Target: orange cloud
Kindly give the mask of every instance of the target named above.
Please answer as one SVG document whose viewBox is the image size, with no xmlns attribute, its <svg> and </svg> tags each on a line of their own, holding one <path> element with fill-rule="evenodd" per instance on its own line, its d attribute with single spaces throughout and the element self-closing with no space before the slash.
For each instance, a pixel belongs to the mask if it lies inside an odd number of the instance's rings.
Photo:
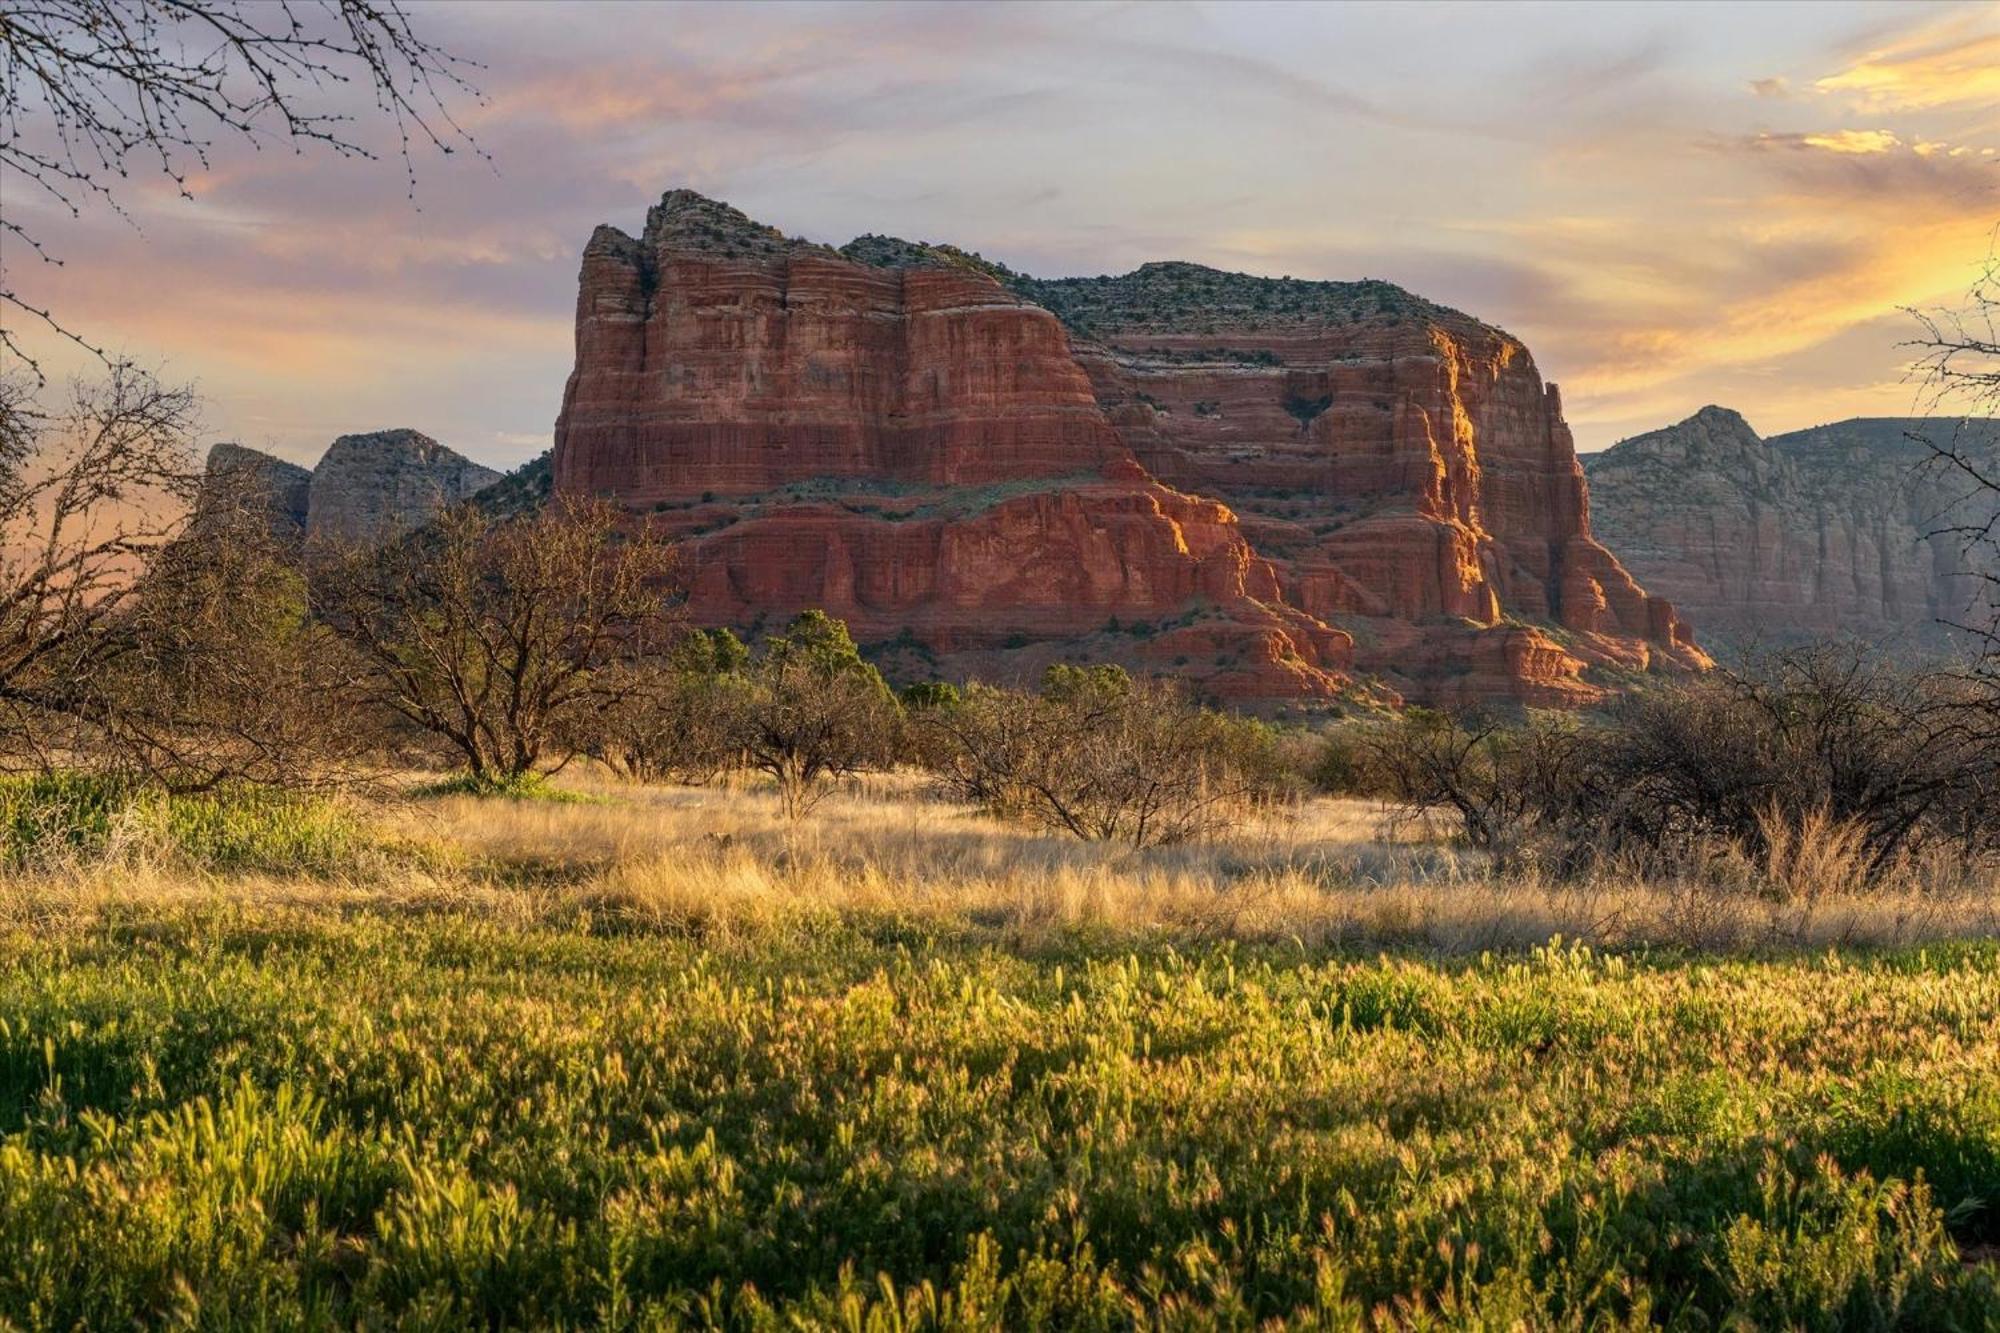
<svg viewBox="0 0 2000 1333">
<path fill-rule="evenodd" d="M 1885 130 L 1857 130 L 1844 129 L 1828 132 L 1803 134 L 1799 140 L 1803 145 L 1838 153 L 1858 155 L 1888 153 L 1901 146 L 1901 141 L 1895 133 Z"/>
<path fill-rule="evenodd" d="M 2000 31 L 1994 31 L 1988 10 L 1984 16 L 1956 16 L 1941 23 L 1922 28 L 1885 47 L 1868 52 L 1842 70 L 1814 81 L 1813 87 L 1822 93 L 1851 95 L 1870 110 L 1910 111 L 1952 107 L 1983 107 L 2000 105 Z"/>
</svg>

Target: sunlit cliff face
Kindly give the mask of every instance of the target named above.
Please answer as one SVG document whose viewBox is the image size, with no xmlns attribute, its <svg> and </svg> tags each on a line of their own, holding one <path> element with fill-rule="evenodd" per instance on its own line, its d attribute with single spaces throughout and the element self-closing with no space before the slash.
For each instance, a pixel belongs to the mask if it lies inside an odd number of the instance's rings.
<svg viewBox="0 0 2000 1333">
<path fill-rule="evenodd" d="M 483 64 L 486 102 L 463 113 L 492 160 L 419 158 L 415 206 L 394 160 L 368 163 L 223 147 L 186 199 L 140 174 L 122 198 L 136 220 L 37 218 L 63 269 L 7 255 L 10 279 L 101 341 L 200 382 L 216 432 L 308 462 L 336 434 L 407 421 L 485 462 L 513 464 L 545 448 L 568 365 L 577 255 L 595 222 L 637 216 L 669 185 L 720 195 L 791 232 L 837 243 L 871 229 L 953 242 L 1044 276 L 1125 271 L 1148 259 L 1179 258 L 1275 276 L 1385 278 L 1510 329 L 1557 381 L 1585 451 L 1721 400 L 1774 431 L 1853 414 L 1907 412 L 1900 306 L 1938 302 L 1965 288 L 2000 216 L 2000 9 L 1950 5 L 1718 7 L 1695 25 L 1649 7 L 1106 6 L 1086 9 L 881 6 L 636 8 L 512 4 L 420 10 L 440 39 Z M 47 345 L 52 368 L 74 365 L 73 349 Z"/>
</svg>

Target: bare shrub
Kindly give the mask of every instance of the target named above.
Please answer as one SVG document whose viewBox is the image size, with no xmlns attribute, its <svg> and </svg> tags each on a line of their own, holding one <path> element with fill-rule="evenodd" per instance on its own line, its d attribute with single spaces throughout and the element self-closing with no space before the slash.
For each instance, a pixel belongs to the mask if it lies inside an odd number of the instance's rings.
<svg viewBox="0 0 2000 1333">
<path fill-rule="evenodd" d="M 1755 666 L 1629 701 L 1608 724 L 1583 732 L 1562 801 L 1542 800 L 1542 816 L 1569 841 L 1659 852 L 1691 839 L 1720 838 L 1741 844 L 1756 861 L 1771 863 L 1775 835 L 1786 839 L 1787 863 L 1806 830 L 1853 841 L 1867 878 L 1878 878 L 1906 853 L 1939 840 L 1977 857 L 2000 849 L 2000 753 L 1982 737 L 1977 700 L 1952 676 L 1911 671 L 1870 657 L 1855 646 L 1821 646 L 1782 653 Z"/>
<path fill-rule="evenodd" d="M 621 775 L 640 782 L 675 781 L 701 786 L 742 762 L 739 719 L 743 711 L 749 650 L 727 629 L 689 631 L 665 657 L 618 663 L 609 669 L 612 698 L 602 708 L 576 718 L 567 736 L 570 747 L 596 758 Z"/>
<path fill-rule="evenodd" d="M 1505 856 L 1517 852 L 1532 826 L 1554 807 L 1572 805 L 1578 799 L 1574 784 L 1578 737 L 1574 727 L 1558 718 L 1531 717 L 1524 723 L 1510 724 L 1492 715 L 1455 716 L 1435 710 L 1412 707 L 1398 720 L 1372 728 L 1359 744 L 1369 781 L 1410 814 L 1448 811 L 1468 846 Z"/>
<path fill-rule="evenodd" d="M 1118 667 L 1051 667 L 1038 696 L 987 687 L 971 688 L 960 707 L 939 712 L 929 721 L 949 741 L 939 776 L 953 794 L 990 812 L 1089 840 L 1122 841 L 1141 846 L 1188 841 L 1226 828 L 1246 802 L 1272 793 L 1268 732 L 1251 731 L 1239 720 L 1194 707 L 1168 685 L 1133 681 Z"/>
<path fill-rule="evenodd" d="M 1416 709 L 1371 731 L 1363 745 L 1391 800 L 1410 815 L 1447 814 L 1467 844 L 1496 855 L 1506 869 L 1548 869 L 1562 876 L 1613 871 L 1672 880 L 1712 880 L 1723 861 L 1743 866 L 1760 891 L 1787 898 L 1847 892 L 1890 875 L 1908 858 L 1941 844 L 1968 858 L 2000 854 L 2000 750 L 1985 737 L 1977 686 L 1949 674 L 1916 672 L 1870 656 L 1858 647 L 1825 645 L 1774 655 L 1741 672 L 1728 672 L 1627 698 L 1606 716 L 1587 720 L 1535 714 L 1516 722 Z"/>
<path fill-rule="evenodd" d="M 355 660 L 345 644 L 309 614 L 306 584 L 292 545 L 275 536 L 265 517 L 206 495 L 196 521 L 178 541 L 158 551 L 111 630 L 121 647 L 83 687 L 96 697 L 97 745 L 107 763 L 145 775 L 174 791 L 206 791 L 236 781 L 296 788 L 339 784 L 359 776 L 359 765 L 378 740 L 355 682 Z"/>
</svg>

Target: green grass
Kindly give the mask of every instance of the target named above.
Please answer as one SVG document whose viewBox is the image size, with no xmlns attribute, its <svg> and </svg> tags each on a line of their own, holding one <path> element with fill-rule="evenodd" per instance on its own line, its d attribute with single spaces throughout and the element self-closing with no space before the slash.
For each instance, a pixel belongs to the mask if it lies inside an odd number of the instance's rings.
<svg viewBox="0 0 2000 1333">
<path fill-rule="evenodd" d="M 1987 944 L 1907 955 L 1726 962 L 1606 959 L 1558 947 L 1516 960 L 1351 960 L 1224 946 L 1192 955 L 1076 940 L 1024 954 L 977 934 L 938 936 L 889 918 L 818 919 L 731 945 L 434 915 L 371 916 L 234 902 L 109 909 L 90 921 L 0 935 L 0 1327 L 248 1326 L 1241 1327 L 1272 1319 L 1319 1327 L 1993 1328 L 2000 1317 L 2000 1278 L 1956 1249 L 2000 1238 L 2000 951 Z"/>
<path fill-rule="evenodd" d="M 343 807 L 325 800 L 262 788 L 233 786 L 205 794 L 171 794 L 119 778 L 73 773 L 0 778 L 0 872 L 95 861 L 127 850 L 168 857 L 213 871 L 327 872 L 349 862 L 368 840 L 358 821 Z"/>
<path fill-rule="evenodd" d="M 587 794 L 557 787 L 543 773 L 531 771 L 509 777 L 482 777 L 467 770 L 417 788 L 413 794 L 419 797 L 468 796 L 590 805 L 598 799 Z"/>
</svg>

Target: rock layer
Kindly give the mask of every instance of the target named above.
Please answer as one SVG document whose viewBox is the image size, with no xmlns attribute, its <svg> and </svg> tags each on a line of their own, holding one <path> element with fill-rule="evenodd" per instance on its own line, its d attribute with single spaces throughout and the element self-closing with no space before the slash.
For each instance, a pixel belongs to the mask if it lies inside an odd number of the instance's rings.
<svg viewBox="0 0 2000 1333">
<path fill-rule="evenodd" d="M 1948 431 L 1992 465 L 2000 460 L 2000 428 L 1990 421 L 1957 423 L 1893 418 L 1855 419 L 1763 439 L 1734 411 L 1711 405 L 1673 426 L 1623 441 L 1587 463 L 1599 533 L 1647 585 L 1670 595 L 1710 641 L 1730 651 L 1842 635 L 1920 647 L 1945 647 L 1953 637 L 1941 622 L 1965 622 L 1982 585 L 1970 575 L 1979 568 L 1942 528 L 1990 519 L 1994 506 L 1953 475 L 1930 465 L 1929 432 Z"/>
<path fill-rule="evenodd" d="M 1669 605 L 1647 596 L 1590 534 L 1583 480 L 1555 393 L 1506 334 L 1382 284 L 1292 283 L 1243 278 L 1185 265 L 1150 265 L 1127 278 L 1040 283 L 952 249 L 867 236 L 837 252 L 785 238 L 725 206 L 681 190 L 664 197 L 637 239 L 602 226 L 583 254 L 576 359 L 556 431 L 555 488 L 612 497 L 688 538 L 694 616 L 741 626 L 816 605 L 945 674 L 1022 675 L 1051 660 L 1108 658 L 1184 672 L 1223 697 L 1265 701 L 1329 696 L 1358 668 L 1415 697 L 1575 703 L 1602 697 L 1608 672 L 1703 665 Z"/>
<path fill-rule="evenodd" d="M 1143 466 L 1169 484 L 1217 497 L 1238 513 L 1254 548 L 1275 563 L 1289 602 L 1357 633 L 1356 664 L 1426 698 L 1507 697 L 1535 703 L 1587 703 L 1603 693 L 1591 669 L 1698 668 L 1706 663 L 1670 604 L 1648 594 L 1591 534 L 1586 486 L 1555 386 L 1543 384 L 1525 347 L 1499 330 L 1378 283 L 1312 284 L 1252 279 L 1187 265 L 1151 265 L 1129 278 L 1034 284 L 1060 305 L 1072 298 L 1058 288 L 1086 288 L 1090 302 L 1077 316 L 1091 339 L 1079 346 L 1102 403 Z"/>
</svg>

